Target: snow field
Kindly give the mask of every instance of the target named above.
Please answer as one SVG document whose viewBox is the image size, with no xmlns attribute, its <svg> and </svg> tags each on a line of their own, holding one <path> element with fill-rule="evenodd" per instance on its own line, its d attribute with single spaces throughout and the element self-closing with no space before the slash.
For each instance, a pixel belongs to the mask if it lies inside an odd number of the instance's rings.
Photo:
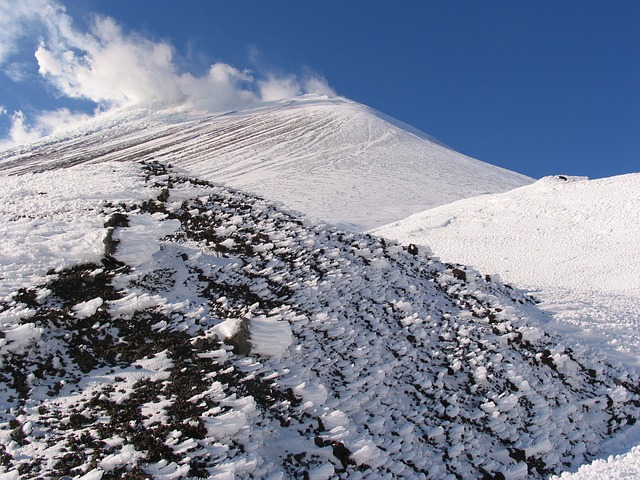
<svg viewBox="0 0 640 480">
<path fill-rule="evenodd" d="M 3 240 L 0 244 L 0 274 L 2 281 L 0 288 L 0 299 L 21 287 L 44 282 L 48 271 L 65 268 L 81 263 L 100 260 L 104 249 L 103 241 L 106 231 L 104 225 L 110 210 L 104 206 L 104 198 L 111 198 L 114 203 L 147 199 L 151 191 L 139 174 L 139 167 L 135 165 L 118 165 L 116 174 L 112 165 L 100 164 L 50 172 L 46 175 L 33 174 L 3 177 L 0 187 L 2 206 L 0 210 L 0 234 Z M 100 209 L 104 210 L 97 215 L 90 213 Z"/>
<path fill-rule="evenodd" d="M 461 261 L 486 273 L 498 272 L 505 281 L 533 292 L 542 302 L 539 306 L 549 314 L 544 327 L 559 332 L 576 348 L 578 343 L 596 349 L 601 357 L 621 361 L 636 369 L 640 358 L 640 339 L 637 334 L 640 320 L 640 237 L 637 232 L 640 221 L 640 173 L 614 177 L 595 180 L 560 176 L 544 178 L 533 184 L 501 194 L 483 196 L 464 200 L 429 210 L 376 230 L 377 234 L 406 243 L 428 244 L 443 261 Z M 636 446 L 640 441 L 640 436 L 633 428 L 629 434 L 632 439 L 626 451 L 616 448 L 622 438 L 603 446 L 603 459 L 582 467 L 576 475 L 563 474 L 561 478 L 640 478 L 640 462 Z"/>
<path fill-rule="evenodd" d="M 640 341 L 637 336 L 640 319 L 640 238 L 637 227 L 640 223 L 640 173 L 596 180 L 566 177 L 547 177 L 531 185 L 501 194 L 476 197 L 429 210 L 376 230 L 381 236 L 397 239 L 403 243 L 428 244 L 443 261 L 456 261 L 471 265 L 488 274 L 499 273 L 503 280 L 534 292 L 543 301 L 542 306 L 552 313 L 556 327 L 568 331 L 584 343 L 601 346 L 610 352 L 619 353 L 626 362 L 633 364 L 640 358 Z"/>
<path fill-rule="evenodd" d="M 27 466 L 75 478 L 99 479 L 141 469 L 156 478 L 307 476 L 311 478 L 451 477 L 456 474 L 479 476 L 485 470 L 516 478 L 577 469 L 583 459 L 598 454 L 604 459 L 582 466 L 574 478 L 640 478 L 637 427 L 626 428 L 607 442 L 608 432 L 638 415 L 618 414 L 636 394 L 621 364 L 636 367 L 640 352 L 637 334 L 639 314 L 638 174 L 599 180 L 551 177 L 521 188 L 532 180 L 465 157 L 387 117 L 351 101 L 310 96 L 220 115 L 139 111 L 121 112 L 75 131 L 0 154 L 3 173 L 51 171 L 3 179 L 0 215 L 0 366 L 4 382 L 0 397 L 8 409 L 0 420 L 0 456 L 5 464 L 3 478 L 31 478 Z M 484 193 L 507 191 L 437 207 L 378 233 L 416 244 L 430 268 L 407 266 L 404 247 L 334 230 L 309 219 L 294 220 L 268 203 L 193 181 L 172 184 L 173 174 L 143 171 L 130 160 L 161 158 L 207 179 L 249 189 L 313 216 L 352 229 L 373 228 L 427 208 Z M 495 271 L 508 283 L 532 291 L 543 302 L 535 308 L 521 292 L 503 288 Z M 429 244 L 443 261 L 467 263 L 493 280 L 488 284 L 472 269 L 441 264 L 424 244 Z M 258 235 L 242 204 L 264 214 Z M 125 213 L 128 224 L 106 225 L 115 213 Z M 516 345 L 536 346 L 515 359 L 511 356 Z M 80 445 L 94 459 L 73 457 Z M 478 319 L 490 319 L 485 332 L 478 331 Z M 199 393 L 188 395 L 184 383 L 189 381 Z M 535 378 L 535 369 L 543 369 L 551 378 Z M 529 415 L 539 423 L 518 426 Z M 157 210 L 152 203 L 170 192 Z M 345 249 L 344 238 L 357 244 Z M 549 341 L 550 330 L 562 335 Z"/>
</svg>

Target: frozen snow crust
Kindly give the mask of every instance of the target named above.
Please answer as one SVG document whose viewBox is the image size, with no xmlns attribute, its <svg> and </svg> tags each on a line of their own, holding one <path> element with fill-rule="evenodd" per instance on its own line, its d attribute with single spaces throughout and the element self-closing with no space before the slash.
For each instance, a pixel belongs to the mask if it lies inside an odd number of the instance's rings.
<svg viewBox="0 0 640 480">
<path fill-rule="evenodd" d="M 10 196 L 12 209 L 0 212 L 5 230 L 20 229 L 25 240 L 42 248 L 36 259 L 19 257 L 19 244 L 6 243 L 0 253 L 7 288 L 0 307 L 0 474 L 5 478 L 234 478 L 540 478 L 579 465 L 598 453 L 599 443 L 638 418 L 640 403 L 637 375 L 589 350 L 564 345 L 561 338 L 547 334 L 538 322 L 542 315 L 530 296 L 463 266 L 442 263 L 425 248 L 408 248 L 368 235 L 345 232 L 284 211 L 265 200 L 176 173 L 161 164 L 106 163 L 95 181 L 96 165 L 28 175 L 39 192 L 0 187 L 5 205 Z M 64 197 L 65 189 L 90 177 L 106 197 L 99 203 L 82 190 L 59 209 L 21 212 L 35 197 Z"/>
<path fill-rule="evenodd" d="M 163 160 L 189 170 L 198 177 L 251 191 L 327 222 L 362 231 L 392 222 L 432 207 L 480 194 L 502 192 L 531 183 L 533 179 L 471 158 L 437 143 L 433 139 L 367 107 L 347 99 L 309 95 L 255 106 L 240 111 L 216 113 L 128 111 L 99 120 L 78 130 L 46 139 L 39 143 L 0 153 L 0 170 L 7 173 L 41 170 L 82 163 L 115 160 Z"/>
</svg>

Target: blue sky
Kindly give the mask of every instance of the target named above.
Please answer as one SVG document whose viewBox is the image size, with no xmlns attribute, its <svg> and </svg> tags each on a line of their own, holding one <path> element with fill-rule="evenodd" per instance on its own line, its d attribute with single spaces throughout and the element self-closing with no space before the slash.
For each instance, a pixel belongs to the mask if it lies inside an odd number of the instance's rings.
<svg viewBox="0 0 640 480">
<path fill-rule="evenodd" d="M 467 155 L 535 177 L 559 173 L 600 177 L 640 171 L 640 1 L 379 1 L 375 0 L 327 1 L 194 1 L 66 0 L 64 14 L 74 32 L 53 34 L 27 11 L 19 13 L 5 0 L 0 0 L 0 21 L 22 26 L 19 31 L 4 27 L 0 42 L 14 47 L 0 50 L 0 103 L 7 112 L 0 116 L 0 135 L 6 136 L 15 111 L 22 111 L 26 126 L 43 112 L 68 107 L 67 116 L 92 111 L 98 103 L 104 110 L 131 101 L 146 101 L 144 92 L 127 93 L 125 102 L 117 92 L 108 92 L 109 80 L 97 81 L 103 90 L 69 80 L 70 70 L 61 73 L 62 52 L 56 58 L 54 44 L 63 36 L 80 59 L 86 34 L 95 35 L 95 13 L 111 17 L 122 29 L 111 37 L 124 44 L 171 45 L 171 65 L 161 64 L 175 76 L 191 72 L 191 80 L 206 76 L 212 64 L 231 66 L 218 90 L 234 85 L 233 98 L 250 98 L 271 77 L 306 92 L 307 79 L 323 79 L 337 94 L 356 100 L 412 125 Z M 35 10 L 56 3 L 52 0 L 23 0 Z M 51 55 L 33 57 L 41 40 Z M 49 69 L 45 77 L 38 72 L 38 61 Z M 62 121 L 60 114 L 50 122 Z M 113 78 L 124 75 L 116 71 Z"/>
</svg>

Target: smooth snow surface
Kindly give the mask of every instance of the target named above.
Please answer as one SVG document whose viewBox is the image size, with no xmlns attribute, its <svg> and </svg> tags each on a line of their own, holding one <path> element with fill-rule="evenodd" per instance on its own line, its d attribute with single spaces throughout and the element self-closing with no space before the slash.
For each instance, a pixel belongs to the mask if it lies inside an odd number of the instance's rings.
<svg viewBox="0 0 640 480">
<path fill-rule="evenodd" d="M 0 169 L 7 173 L 38 170 L 79 163 L 112 160 L 163 160 L 187 169 L 198 177 L 251 191 L 327 222 L 358 230 L 374 228 L 429 208 L 479 194 L 501 192 L 530 183 L 533 179 L 476 160 L 449 149 L 425 135 L 353 101 L 309 95 L 289 100 L 270 103 L 240 111 L 217 114 L 130 112 L 107 118 L 65 135 L 49 138 L 37 144 L 0 153 Z"/>
</svg>

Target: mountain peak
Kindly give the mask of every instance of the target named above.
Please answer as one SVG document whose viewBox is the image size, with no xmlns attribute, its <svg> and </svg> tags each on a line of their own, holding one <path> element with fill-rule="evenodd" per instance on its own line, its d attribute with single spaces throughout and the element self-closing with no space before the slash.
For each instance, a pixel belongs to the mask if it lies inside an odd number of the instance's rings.
<svg viewBox="0 0 640 480">
<path fill-rule="evenodd" d="M 501 192 L 530 183 L 533 179 L 476 160 L 447 148 L 426 135 L 365 106 L 341 97 L 307 95 L 262 104 L 239 110 L 213 114 L 188 112 L 124 113 L 48 142 L 0 154 L 0 171 L 15 173 L 45 169 L 88 162 L 135 160 L 165 160 L 202 178 L 245 189 L 327 222 L 358 230 L 364 230 L 392 222 L 428 208 L 480 194 Z"/>
</svg>

